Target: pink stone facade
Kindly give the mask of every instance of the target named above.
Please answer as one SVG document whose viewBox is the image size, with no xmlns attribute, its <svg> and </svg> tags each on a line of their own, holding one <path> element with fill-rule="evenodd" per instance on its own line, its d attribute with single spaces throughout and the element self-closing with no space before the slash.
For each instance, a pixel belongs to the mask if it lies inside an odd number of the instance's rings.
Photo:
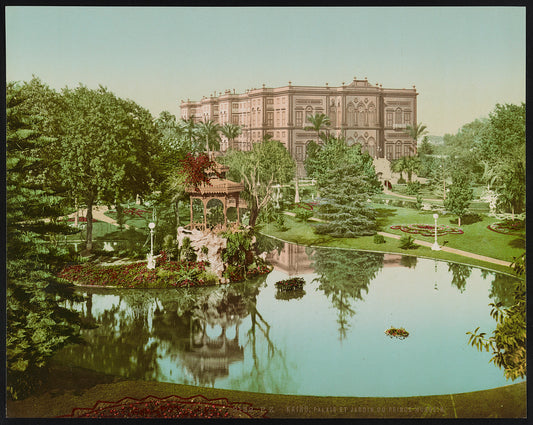
<svg viewBox="0 0 533 425">
<path fill-rule="evenodd" d="M 181 101 L 181 118 L 186 119 L 192 118 L 197 122 L 210 120 L 221 125 L 230 122 L 241 126 L 243 133 L 234 140 L 235 149 L 250 150 L 253 143 L 260 142 L 266 134 L 283 143 L 297 163 L 300 176 L 304 175 L 303 165 L 307 143 L 311 140 L 317 140 L 317 132 L 304 130 L 309 124 L 306 117 L 320 113 L 327 114 L 331 121 L 331 126 L 322 130 L 336 136 L 343 136 L 349 145 L 359 143 L 373 158 L 384 158 L 391 160 L 404 156 L 416 154 L 416 142 L 410 137 L 406 127 L 417 123 L 417 89 L 389 89 L 377 84 L 373 85 L 366 80 L 354 79 L 350 84 L 333 87 L 294 86 L 289 82 L 288 86 L 273 88 L 249 89 L 245 93 L 239 94 L 228 90 L 224 93 L 215 93 L 198 101 Z M 228 140 L 222 134 L 221 151 L 228 149 Z"/>
</svg>

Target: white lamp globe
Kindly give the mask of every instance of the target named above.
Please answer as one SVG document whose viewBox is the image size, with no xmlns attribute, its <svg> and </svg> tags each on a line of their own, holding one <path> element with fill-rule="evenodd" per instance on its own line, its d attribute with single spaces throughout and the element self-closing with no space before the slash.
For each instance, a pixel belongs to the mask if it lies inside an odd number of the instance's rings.
<svg viewBox="0 0 533 425">
<path fill-rule="evenodd" d="M 155 227 L 155 223 L 151 222 L 148 224 L 148 226 L 150 229 L 154 229 Z"/>
</svg>

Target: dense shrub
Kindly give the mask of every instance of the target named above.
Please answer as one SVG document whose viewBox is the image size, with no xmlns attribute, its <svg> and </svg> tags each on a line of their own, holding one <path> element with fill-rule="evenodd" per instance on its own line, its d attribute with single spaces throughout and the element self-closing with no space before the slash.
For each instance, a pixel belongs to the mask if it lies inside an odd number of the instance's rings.
<svg viewBox="0 0 533 425">
<path fill-rule="evenodd" d="M 278 213 L 275 219 L 275 225 L 278 230 L 283 232 L 284 231 L 288 230 L 288 228 L 285 222 L 285 215 L 282 213 Z"/>
<path fill-rule="evenodd" d="M 313 216 L 313 212 L 311 210 L 304 208 L 299 207 L 295 209 L 296 218 L 301 221 L 306 222 Z"/>
<path fill-rule="evenodd" d="M 405 235 L 401 237 L 399 247 L 402 249 L 414 249 L 418 248 L 418 245 L 414 243 L 414 238 L 410 235 Z"/>
<path fill-rule="evenodd" d="M 375 244 L 382 244 L 386 242 L 384 236 L 379 234 L 375 234 L 373 240 Z"/>
<path fill-rule="evenodd" d="M 416 181 L 414 182 L 409 182 L 407 183 L 405 193 L 408 195 L 415 195 L 419 194 L 421 187 L 421 186 L 420 182 Z"/>
</svg>

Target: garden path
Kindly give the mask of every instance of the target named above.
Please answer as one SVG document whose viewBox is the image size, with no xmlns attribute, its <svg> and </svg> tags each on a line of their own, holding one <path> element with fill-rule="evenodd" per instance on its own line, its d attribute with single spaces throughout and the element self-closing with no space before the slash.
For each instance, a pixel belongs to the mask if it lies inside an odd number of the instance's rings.
<svg viewBox="0 0 533 425">
<path fill-rule="evenodd" d="M 384 187 L 383 189 L 383 193 L 389 195 L 398 197 L 411 200 L 416 200 L 416 197 L 412 196 L 402 195 L 391 191 Z M 443 199 L 423 198 L 424 201 L 435 202 L 441 202 L 442 200 Z"/>
<path fill-rule="evenodd" d="M 492 263 L 504 266 L 509 266 L 512 264 L 509 262 L 473 253 L 468 252 L 445 246 L 441 246 L 441 250 L 447 252 L 453 253 L 475 259 Z M 400 239 L 402 236 L 383 232 L 377 232 L 382 236 L 396 239 Z M 422 246 L 430 247 L 434 244 L 426 241 L 418 240 L 414 240 L 414 244 L 415 243 Z"/>
<path fill-rule="evenodd" d="M 106 206 L 97 206 L 93 208 L 93 218 L 98 220 L 104 222 L 117 226 L 119 226 L 118 222 L 114 219 L 104 214 L 109 208 Z M 79 217 L 85 217 L 86 213 L 86 209 L 81 209 L 77 212 Z M 74 218 L 76 213 L 74 212 L 67 217 Z M 130 225 L 124 224 L 124 229 L 128 229 Z"/>
</svg>

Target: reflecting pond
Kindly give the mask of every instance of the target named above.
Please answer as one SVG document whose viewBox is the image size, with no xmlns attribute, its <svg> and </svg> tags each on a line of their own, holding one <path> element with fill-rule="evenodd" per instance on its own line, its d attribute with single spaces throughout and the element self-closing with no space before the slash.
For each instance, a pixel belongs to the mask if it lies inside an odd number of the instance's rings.
<svg viewBox="0 0 533 425">
<path fill-rule="evenodd" d="M 514 383 L 505 379 L 502 371 L 489 362 L 491 355 L 469 346 L 467 332 L 479 327 L 489 334 L 495 327 L 488 303 L 500 301 L 507 305 L 512 298 L 510 287 L 514 277 L 464 265 L 400 255 L 320 248 L 308 248 L 296 245 L 262 241 L 271 249 L 267 259 L 275 266 L 273 273 L 242 283 L 206 288 L 184 288 L 168 290 L 141 290 L 79 289 L 89 297 L 86 302 L 74 305 L 85 317 L 94 319 L 100 327 L 82 332 L 88 344 L 66 347 L 56 355 L 57 361 L 128 378 L 269 393 L 332 396 L 405 396 L 445 394 L 489 389 Z M 290 276 L 302 276 L 306 282 L 304 289 L 287 295 L 276 290 L 275 282 Z M 402 340 L 388 337 L 384 332 L 391 326 L 405 328 L 411 335 Z"/>
</svg>

